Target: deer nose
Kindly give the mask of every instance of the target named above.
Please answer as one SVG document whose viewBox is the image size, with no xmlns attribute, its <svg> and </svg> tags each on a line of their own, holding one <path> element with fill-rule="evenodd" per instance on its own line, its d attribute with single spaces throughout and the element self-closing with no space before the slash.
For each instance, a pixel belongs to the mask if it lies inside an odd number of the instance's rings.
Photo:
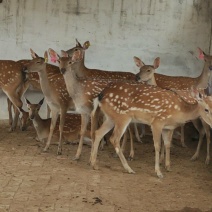
<svg viewBox="0 0 212 212">
<path fill-rule="evenodd" d="M 66 71 L 66 68 L 61 68 L 60 71 L 63 75 Z"/>
<path fill-rule="evenodd" d="M 33 114 L 29 116 L 30 120 L 33 120 L 35 116 Z"/>
<path fill-rule="evenodd" d="M 209 70 L 212 71 L 212 64 L 210 67 L 209 65 Z"/>
<path fill-rule="evenodd" d="M 139 75 L 137 74 L 136 73 L 135 80 L 138 81 L 141 79 Z"/>
<path fill-rule="evenodd" d="M 27 66 L 24 66 L 22 70 L 23 72 L 27 72 L 28 71 Z"/>
</svg>

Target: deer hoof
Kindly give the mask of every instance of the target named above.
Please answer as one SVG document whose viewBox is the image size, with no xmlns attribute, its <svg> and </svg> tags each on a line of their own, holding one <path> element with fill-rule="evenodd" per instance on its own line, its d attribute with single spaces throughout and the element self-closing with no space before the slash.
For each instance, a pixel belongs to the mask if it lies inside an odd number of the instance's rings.
<svg viewBox="0 0 212 212">
<path fill-rule="evenodd" d="M 198 155 L 194 154 L 190 160 L 193 161 L 197 160 L 198 159 Z"/>
<path fill-rule="evenodd" d="M 134 160 L 132 156 L 129 156 L 128 159 L 128 161 L 133 161 Z"/>
<path fill-rule="evenodd" d="M 135 174 L 135 170 L 134 172 L 131 168 L 129 171 L 128 169 L 128 173 L 131 174 Z"/>
<path fill-rule="evenodd" d="M 79 157 L 77 156 L 75 156 L 71 159 L 74 161 L 78 161 L 79 159 Z"/>
<path fill-rule="evenodd" d="M 161 173 L 157 173 L 158 178 L 163 179 L 163 174 Z"/>
<path fill-rule="evenodd" d="M 170 167 L 171 166 L 166 166 L 166 170 L 167 172 L 171 172 L 172 171 Z"/>
<path fill-rule="evenodd" d="M 209 165 L 210 161 L 210 158 L 206 158 L 205 164 L 208 165 Z"/>
<path fill-rule="evenodd" d="M 45 153 L 49 150 L 46 148 L 44 148 L 43 151 Z"/>
<path fill-rule="evenodd" d="M 187 148 L 187 145 L 183 143 L 182 146 L 183 148 Z"/>
</svg>

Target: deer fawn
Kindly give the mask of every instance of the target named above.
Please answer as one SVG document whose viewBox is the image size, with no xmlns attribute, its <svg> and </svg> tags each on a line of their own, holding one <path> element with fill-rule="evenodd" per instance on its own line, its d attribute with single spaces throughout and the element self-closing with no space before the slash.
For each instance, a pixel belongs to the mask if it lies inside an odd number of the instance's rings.
<svg viewBox="0 0 212 212">
<path fill-rule="evenodd" d="M 37 104 L 31 104 L 29 100 L 25 99 L 27 107 L 29 111 L 28 116 L 29 119 L 32 120 L 34 126 L 36 130 L 38 139 L 43 142 L 46 142 L 50 131 L 51 119 L 52 118 L 43 119 L 40 117 L 39 112 L 41 106 L 42 106 L 44 99 L 43 99 Z M 79 139 L 80 130 L 81 124 L 81 116 L 78 114 L 67 113 L 65 116 L 65 122 L 63 130 L 63 140 L 70 142 L 73 142 Z M 54 131 L 53 137 L 54 137 L 58 140 L 60 134 L 57 128 L 58 127 L 59 129 L 59 123 L 57 120 L 56 128 Z M 86 133 L 86 137 L 90 139 L 90 133 L 88 130 Z"/>
<path fill-rule="evenodd" d="M 159 161 L 159 155 L 161 143 L 161 134 L 163 138 L 166 150 L 166 154 L 165 165 L 167 170 L 170 170 L 170 147 L 173 131 L 177 126 L 186 122 L 197 118 L 201 116 L 205 122 L 212 126 L 212 117 L 210 108 L 203 98 L 197 96 L 195 98 L 187 96 L 188 91 L 182 96 L 175 92 L 168 90 L 162 89 L 156 86 L 147 85 L 135 83 L 118 82 L 116 83 L 110 83 L 98 96 L 95 100 L 95 105 L 92 114 L 95 114 L 95 108 L 99 105 L 106 117 L 106 119 L 100 128 L 95 133 L 95 140 L 91 155 L 91 165 L 96 169 L 96 160 L 99 142 L 106 133 L 114 127 L 113 133 L 110 139 L 111 142 L 114 146 L 124 168 L 130 173 L 135 173 L 129 166 L 120 148 L 120 139 L 130 122 L 135 121 L 150 125 L 152 131 L 155 150 L 155 170 L 159 178 L 162 178 L 163 176 L 160 170 Z"/>
<path fill-rule="evenodd" d="M 156 85 L 162 88 L 171 89 L 181 90 L 194 88 L 201 88 L 203 89 L 207 87 L 209 78 L 210 76 L 210 70 L 212 70 L 212 56 L 208 55 L 206 55 L 199 47 L 199 58 L 205 60 L 205 62 L 203 70 L 200 76 L 196 78 L 186 77 L 180 76 L 176 77 L 172 76 L 168 76 L 160 74 L 155 73 L 155 68 L 152 66 L 146 66 L 138 57 L 134 57 L 135 64 L 140 68 L 140 72 L 136 75 L 136 79 L 139 81 L 146 82 L 147 84 Z M 207 155 L 205 163 L 209 165 L 210 157 L 209 153 L 210 141 L 210 130 L 208 126 L 202 121 L 202 125 L 201 124 L 200 125 L 199 120 L 194 120 L 192 121 L 195 127 L 198 131 L 200 135 L 199 138 L 199 143 L 201 144 L 203 138 L 206 132 L 207 142 Z M 184 134 L 183 125 L 181 128 L 181 141 L 183 146 L 185 146 L 184 141 Z M 196 159 L 200 152 L 196 152 L 192 158 L 192 160 Z M 160 62 L 160 58 L 157 58 L 158 63 Z M 197 150 L 197 151 L 200 149 L 199 144 Z M 202 127 L 203 126 L 205 130 L 202 130 Z"/>
<path fill-rule="evenodd" d="M 46 145 L 43 151 L 47 151 L 51 142 L 52 137 L 53 133 L 59 113 L 60 113 L 60 122 L 59 126 L 60 134 L 58 149 L 57 154 L 61 154 L 62 152 L 62 137 L 65 119 L 65 115 L 68 109 L 72 109 L 73 110 L 75 108 L 72 99 L 69 95 L 66 89 L 65 83 L 61 73 L 60 72 L 58 67 L 48 64 L 47 63 L 48 59 L 48 55 L 46 51 L 44 54 L 44 58 L 40 57 L 31 49 L 31 53 L 32 57 L 33 58 L 25 68 L 25 72 L 37 72 L 39 76 L 41 89 L 51 110 L 52 116 L 51 122 L 50 131 Z"/>
</svg>

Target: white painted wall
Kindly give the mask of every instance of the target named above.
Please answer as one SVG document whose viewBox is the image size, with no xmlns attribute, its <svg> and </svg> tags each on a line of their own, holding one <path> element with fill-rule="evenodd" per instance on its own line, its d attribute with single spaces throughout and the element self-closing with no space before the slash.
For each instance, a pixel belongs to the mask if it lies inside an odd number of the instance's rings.
<svg viewBox="0 0 212 212">
<path fill-rule="evenodd" d="M 183 75 L 195 77 L 199 74 L 203 66 L 203 62 L 196 59 L 197 52 L 196 49 L 199 45 L 207 54 L 209 51 L 211 36 L 211 23 L 212 5 L 211 0 L 4 0 L 0 5 L 0 58 L 17 60 L 25 58 L 30 58 L 29 48 L 35 50 L 39 55 L 43 55 L 44 51 L 50 47 L 58 51 L 62 49 L 66 50 L 74 46 L 76 37 L 82 42 L 88 40 L 92 43 L 86 54 L 86 62 L 87 66 L 109 70 L 117 70 L 137 72 L 137 69 L 133 61 L 133 56 L 137 56 L 143 59 L 146 64 L 152 63 L 155 57 L 161 57 L 161 65 L 158 72 L 171 75 Z M 5 111 L 5 101 L 3 97 L 0 97 L 0 118 L 6 118 L 7 114 Z M 33 101 L 34 97 L 28 93 L 30 99 Z"/>
</svg>

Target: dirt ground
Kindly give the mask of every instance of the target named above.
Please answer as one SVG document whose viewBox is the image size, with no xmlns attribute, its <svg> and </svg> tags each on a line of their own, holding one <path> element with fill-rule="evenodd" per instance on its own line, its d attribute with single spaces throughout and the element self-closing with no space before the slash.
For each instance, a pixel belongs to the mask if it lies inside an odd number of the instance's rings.
<svg viewBox="0 0 212 212">
<path fill-rule="evenodd" d="M 137 212 L 178 211 L 191 212 L 212 211 L 212 165 L 207 166 L 204 164 L 206 152 L 206 148 L 205 141 L 199 160 L 193 162 L 189 160 L 194 153 L 197 143 L 191 139 L 192 132 L 190 125 L 186 125 L 186 143 L 189 148 L 181 148 L 179 142 L 175 141 L 171 150 L 172 172 L 166 172 L 163 165 L 161 169 L 164 175 L 164 179 L 158 179 L 154 171 L 154 149 L 151 135 L 142 139 L 143 143 L 135 143 L 135 160 L 128 162 L 137 174 L 129 174 L 124 171 L 118 158 L 113 157 L 114 152 L 111 145 L 106 146 L 103 151 L 99 152 L 98 162 L 99 170 L 94 170 L 87 164 L 91 147 L 83 146 L 83 153 L 80 161 L 76 162 L 70 159 L 75 155 L 77 145 L 64 145 L 62 157 L 56 155 L 57 145 L 51 145 L 49 153 L 42 153 L 42 145 L 34 139 L 35 135 L 34 129 L 32 128 L 24 132 L 18 131 L 11 133 L 7 132 L 9 128 L 7 122 L 1 120 L 0 128 L 0 211 L 41 212 L 45 211 L 68 212 Z"/>
</svg>

